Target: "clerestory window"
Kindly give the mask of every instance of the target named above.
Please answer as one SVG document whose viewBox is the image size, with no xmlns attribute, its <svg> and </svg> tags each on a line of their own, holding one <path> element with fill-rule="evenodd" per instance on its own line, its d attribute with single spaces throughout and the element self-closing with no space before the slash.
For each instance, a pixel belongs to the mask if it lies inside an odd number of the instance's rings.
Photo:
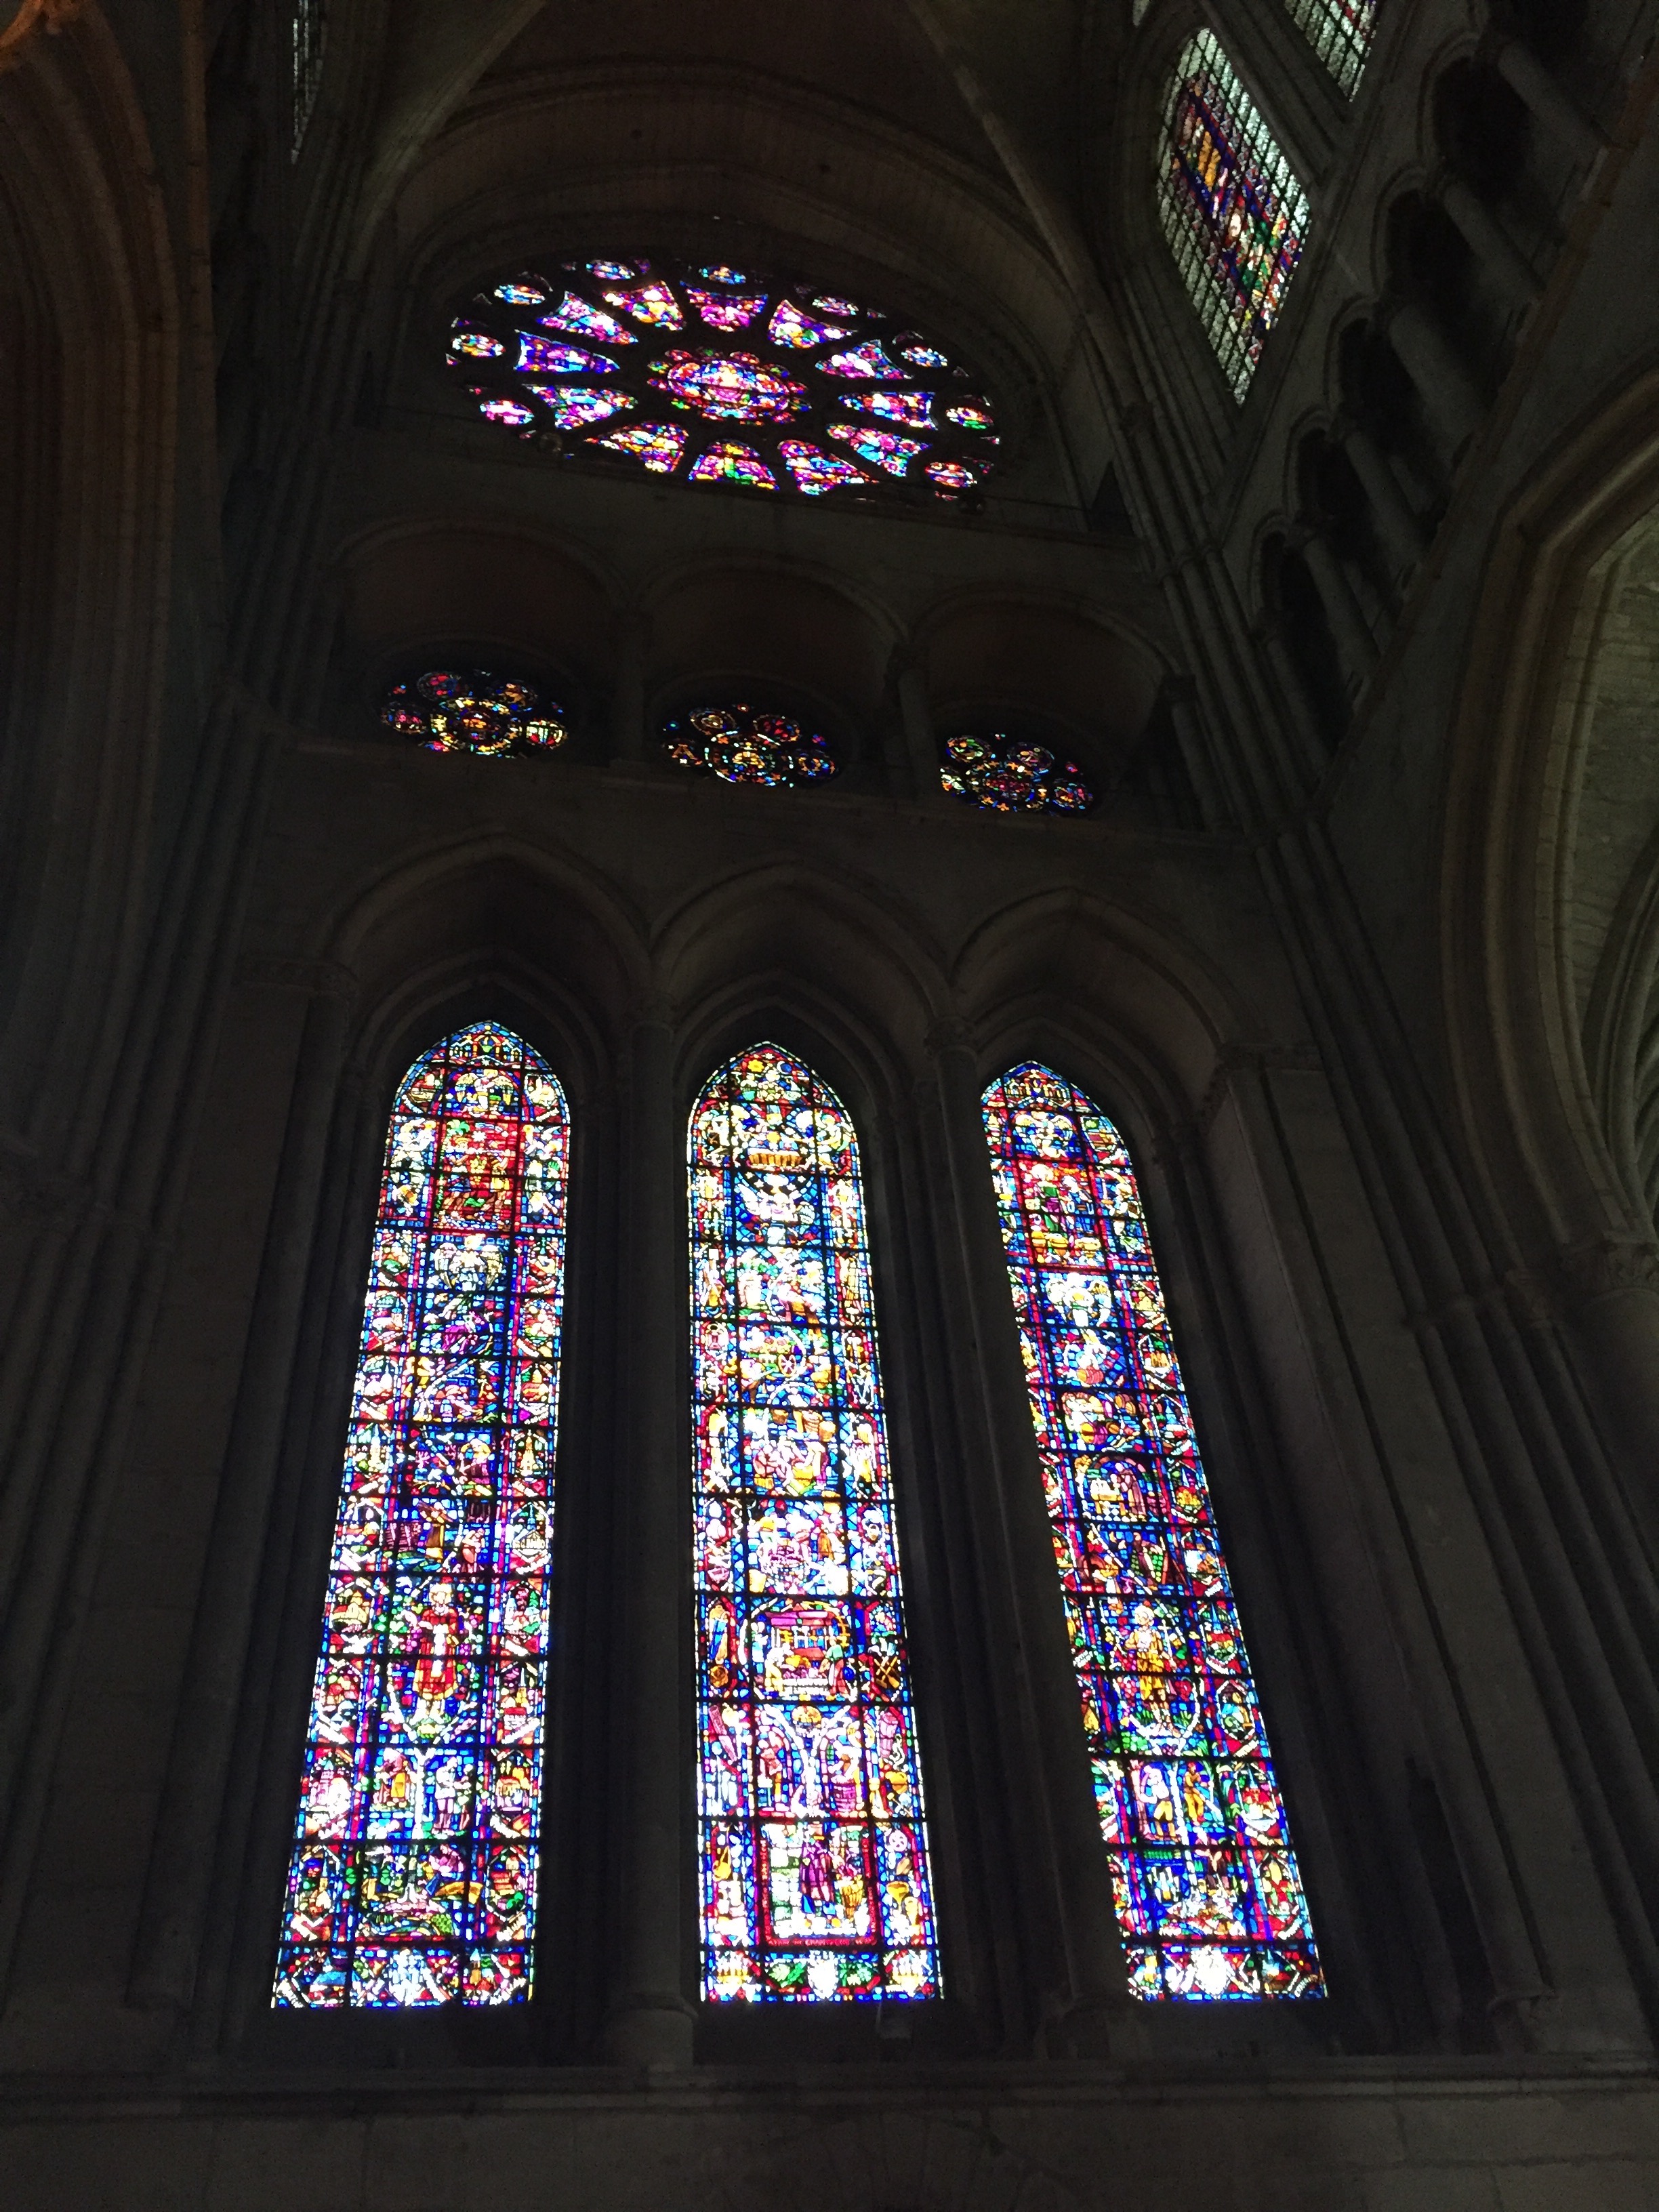
<svg viewBox="0 0 1659 2212">
<path fill-rule="evenodd" d="M 1166 94 L 1158 150 L 1158 203 L 1162 226 L 1185 286 L 1237 399 L 1244 398 L 1271 328 L 1279 315 L 1306 239 L 1310 209 L 1303 188 L 1212 33 L 1204 29 L 1191 38 L 1177 62 Z"/>
<path fill-rule="evenodd" d="M 1357 88 L 1374 33 L 1379 0 L 1284 0 L 1289 15 L 1343 91 L 1351 97 Z"/>
</svg>

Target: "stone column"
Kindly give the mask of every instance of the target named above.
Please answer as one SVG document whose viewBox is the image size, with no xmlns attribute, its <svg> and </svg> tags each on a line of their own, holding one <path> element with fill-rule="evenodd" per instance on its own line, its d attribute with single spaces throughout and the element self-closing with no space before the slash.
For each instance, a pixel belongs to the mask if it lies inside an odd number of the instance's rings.
<svg viewBox="0 0 1659 2212">
<path fill-rule="evenodd" d="M 1420 304 L 1408 300 L 1396 306 L 1389 322 L 1388 336 L 1454 454 L 1480 428 L 1486 410 L 1469 375 L 1432 318 Z"/>
<path fill-rule="evenodd" d="M 1171 720 L 1187 771 L 1197 799 L 1206 830 L 1224 830 L 1232 817 L 1219 786 L 1207 735 L 1198 712 L 1195 685 L 1190 677 L 1170 679 L 1169 692 Z"/>
<path fill-rule="evenodd" d="M 611 749 L 613 763 L 637 763 L 647 757 L 647 733 L 645 726 L 644 669 L 647 629 L 642 613 L 630 610 L 619 623 L 616 665 L 611 703 Z"/>
<path fill-rule="evenodd" d="M 1328 762 L 1330 747 L 1319 729 L 1303 678 L 1285 641 L 1280 620 L 1275 616 L 1263 616 L 1255 629 L 1287 709 L 1294 769 L 1300 769 L 1300 781 L 1318 781 Z"/>
<path fill-rule="evenodd" d="M 1443 205 L 1480 264 L 1494 276 L 1515 306 L 1529 306 L 1537 295 L 1538 283 L 1533 271 L 1492 212 L 1462 179 L 1449 174 L 1443 181 L 1439 196 Z"/>
<path fill-rule="evenodd" d="M 1623 1474 L 1632 1506 L 1659 1553 L 1659 1249 L 1641 1238 L 1607 1237 L 1570 1249 L 1560 1257 L 1564 1297 L 1581 1365 L 1591 1382 L 1590 1397 L 1598 1425 Z"/>
<path fill-rule="evenodd" d="M 940 783 L 940 754 L 923 671 L 908 654 L 896 663 L 896 685 L 905 753 L 915 797 L 924 804 L 942 803 L 946 798 Z"/>
<path fill-rule="evenodd" d="M 1377 659 L 1377 647 L 1350 580 L 1326 537 L 1316 527 L 1310 530 L 1302 549 L 1350 679 L 1351 690 L 1355 693 L 1361 690 Z"/>
<path fill-rule="evenodd" d="M 1583 117 L 1529 47 L 1518 40 L 1502 40 L 1493 50 L 1493 64 L 1533 114 L 1580 165 L 1589 167 L 1607 143 L 1597 128 Z"/>
<path fill-rule="evenodd" d="M 1063 1611 L 983 1124 L 978 1068 L 963 1024 L 946 1021 L 929 1036 L 942 1139 L 940 1191 L 947 1226 L 947 1264 L 957 1267 L 975 1393 L 963 1425 L 983 1434 L 979 1480 L 989 1487 L 986 1522 L 1004 1550 L 1016 1645 L 1002 1655 L 1019 1734 L 1030 1729 L 1029 1755 L 1007 1774 L 1028 1869 L 1041 1854 L 1052 1869 L 1054 1903 L 1070 1986 L 1065 2000 L 1071 2027 L 1061 2036 L 1082 2050 L 1099 2050 L 1109 2039 L 1111 2016 L 1123 2017 L 1128 2005 L 1125 1962 L 1110 1892 L 1109 1864 L 1098 1823 Z"/>
<path fill-rule="evenodd" d="M 680 1908 L 690 1839 L 690 1762 L 682 1723 L 689 1577 L 689 1472 L 684 1462 L 679 1383 L 687 1311 L 684 1255 L 687 1249 L 684 1135 L 673 1087 L 673 1037 L 665 1008 L 653 1006 L 642 1013 L 631 1031 L 626 1136 L 620 1163 L 624 1227 L 619 1374 L 623 1458 L 618 1470 L 616 1559 L 622 1618 L 617 1771 L 623 1819 L 616 1971 L 605 2025 L 606 2051 L 613 2063 L 655 2070 L 691 2064 L 694 2018 L 684 1987 L 687 1948 Z"/>
<path fill-rule="evenodd" d="M 1370 502 L 1377 531 L 1396 578 L 1402 578 L 1416 566 L 1425 549 L 1425 536 L 1381 447 L 1369 432 L 1355 423 L 1339 428 L 1338 436 Z"/>
</svg>

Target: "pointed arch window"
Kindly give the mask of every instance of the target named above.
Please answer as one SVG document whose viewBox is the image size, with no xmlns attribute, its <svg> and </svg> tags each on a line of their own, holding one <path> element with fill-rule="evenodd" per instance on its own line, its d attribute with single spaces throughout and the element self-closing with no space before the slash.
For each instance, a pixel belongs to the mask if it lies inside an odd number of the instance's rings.
<svg viewBox="0 0 1659 2212">
<path fill-rule="evenodd" d="M 1346 94 L 1352 96 L 1358 86 L 1376 27 L 1379 0 L 1284 0 L 1291 17 Z"/>
<path fill-rule="evenodd" d="M 847 1109 L 802 1062 L 774 1045 L 762 1043 L 741 1054 L 709 1080 L 690 1118 L 700 1881 L 704 1998 L 753 2001 L 920 2000 L 939 1995 L 937 1947 L 856 1137 Z"/>
<path fill-rule="evenodd" d="M 1212 33 L 1204 29 L 1189 40 L 1176 64 L 1165 100 L 1158 153 L 1158 206 L 1162 225 L 1183 282 L 1237 398 L 1243 400 L 1295 270 L 1308 233 L 1309 207 L 1303 188 Z"/>
<path fill-rule="evenodd" d="M 1132 1164 L 1117 1130 L 1084 1093 L 1043 1066 L 1026 1062 L 988 1086 L 982 1108 L 1103 1832 L 1109 1847 L 1116 1907 L 1136 1996 L 1204 2000 L 1319 1996 L 1324 1992 L 1308 1911 L 1212 1510 Z"/>
<path fill-rule="evenodd" d="M 398 1091 L 391 1118 L 274 1990 L 276 2008 L 363 2008 L 519 2002 L 531 1993 L 542 1778 L 548 1602 L 569 1125 L 563 1091 L 544 1061 L 507 1030 L 483 1022 L 456 1031 L 416 1061 Z"/>
</svg>

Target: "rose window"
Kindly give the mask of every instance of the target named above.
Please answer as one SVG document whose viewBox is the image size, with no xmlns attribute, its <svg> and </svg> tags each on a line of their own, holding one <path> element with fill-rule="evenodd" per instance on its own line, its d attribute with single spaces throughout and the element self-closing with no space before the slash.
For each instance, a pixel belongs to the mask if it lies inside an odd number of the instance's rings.
<svg viewBox="0 0 1659 2212">
<path fill-rule="evenodd" d="M 392 688 L 382 716 L 386 726 L 431 750 L 494 757 L 555 749 L 564 742 L 568 732 L 559 708 L 542 701 L 534 686 L 480 671 L 431 671 Z"/>
<path fill-rule="evenodd" d="M 1053 812 L 1073 814 L 1087 811 L 1094 804 L 1094 794 L 1076 763 L 1058 757 L 1046 747 L 1020 742 L 1001 732 L 954 737 L 945 744 L 946 764 L 941 768 L 940 779 L 944 791 L 985 810 L 1008 812 Z"/>
<path fill-rule="evenodd" d="M 837 763 L 826 739 L 788 716 L 757 711 L 742 704 L 698 708 L 665 722 L 661 733 L 669 759 L 680 766 L 707 771 L 728 782 L 786 787 L 834 775 Z"/>
<path fill-rule="evenodd" d="M 959 501 L 974 495 L 994 463 L 997 444 L 993 409 L 968 368 L 898 319 L 848 300 L 718 264 L 696 267 L 598 260 L 557 264 L 553 273 L 526 272 L 480 295 L 453 325 L 449 358 L 484 417 L 548 450 L 696 483 L 725 482 L 765 490 L 869 498 L 881 491 Z"/>
</svg>

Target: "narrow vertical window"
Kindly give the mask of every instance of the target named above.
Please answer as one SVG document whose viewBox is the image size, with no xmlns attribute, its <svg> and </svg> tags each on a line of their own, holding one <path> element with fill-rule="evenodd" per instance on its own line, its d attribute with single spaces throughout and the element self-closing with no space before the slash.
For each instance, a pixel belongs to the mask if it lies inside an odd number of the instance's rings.
<svg viewBox="0 0 1659 2212">
<path fill-rule="evenodd" d="M 940 1993 L 933 1910 L 907 1656 L 857 1143 L 848 1112 L 803 1063 L 765 1043 L 744 1052 L 710 1079 L 690 1119 L 700 1847 L 704 1997 L 713 2000 L 803 2001 L 930 1998 Z"/>
<path fill-rule="evenodd" d="M 1237 398 L 1243 399 L 1284 299 L 1305 240 L 1310 210 L 1302 188 L 1212 32 L 1195 33 L 1181 54 L 1166 96 L 1159 146 L 1158 207 L 1163 227 L 1183 281 Z"/>
<path fill-rule="evenodd" d="M 565 1097 L 549 1067 L 515 1036 L 487 1022 L 459 1030 L 414 1063 L 394 1102 L 386 1152 L 272 2002 L 281 2008 L 511 2003 L 530 1996 L 542 1780 L 548 1595 L 568 1135 Z"/>
<path fill-rule="evenodd" d="M 1089 1749 L 1133 1994 L 1144 1998 L 1246 1999 L 1317 1996 L 1324 1993 L 1306 1905 L 1211 1508 L 1132 1165 L 1118 1132 L 1079 1091 L 1043 1066 L 1028 1062 L 989 1086 L 982 1105 Z"/>
<path fill-rule="evenodd" d="M 326 34 L 325 0 L 295 0 L 290 22 L 291 60 L 290 157 L 298 157 L 320 88 Z"/>
<path fill-rule="evenodd" d="M 1357 88 L 1376 27 L 1378 0 L 1285 0 L 1288 13 L 1346 94 L 1352 95 Z"/>
</svg>

